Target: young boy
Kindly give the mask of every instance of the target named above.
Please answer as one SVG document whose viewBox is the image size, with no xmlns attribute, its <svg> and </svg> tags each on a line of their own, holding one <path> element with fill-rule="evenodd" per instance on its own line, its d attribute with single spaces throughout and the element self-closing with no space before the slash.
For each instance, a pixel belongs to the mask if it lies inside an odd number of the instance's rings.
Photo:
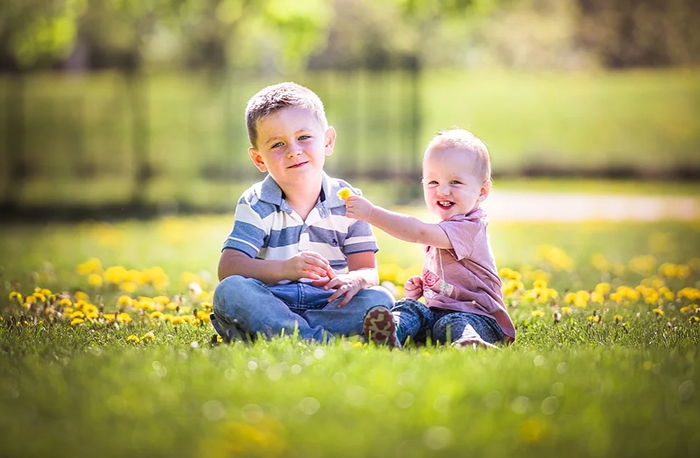
<svg viewBox="0 0 700 458">
<path fill-rule="evenodd" d="M 469 345 L 491 347 L 497 342 L 515 340 L 515 329 L 502 300 L 501 286 L 487 235 L 487 218 L 479 204 L 488 196 L 491 188 L 489 155 L 486 146 L 467 130 L 455 129 L 442 132 L 429 143 L 423 159 L 423 186 L 425 202 L 430 211 L 442 220 L 437 224 L 429 224 L 412 217 L 383 209 L 358 196 L 347 199 L 347 216 L 368 222 L 395 237 L 407 241 L 426 245 L 422 275 L 411 277 L 405 284 L 405 299 L 400 300 L 390 312 L 382 306 L 371 309 L 364 320 L 365 333 L 375 342 L 399 346 L 409 338 L 419 340 L 429 332 L 436 341 L 463 346 Z M 425 296 L 426 305 L 417 300 Z"/>
<path fill-rule="evenodd" d="M 345 335 L 361 334 L 363 317 L 371 307 L 378 305 L 392 306 L 392 295 L 379 286 L 375 263 L 376 243 L 368 224 L 345 216 L 344 202 L 336 193 L 348 183 L 328 176 L 323 171 L 325 157 L 333 153 L 336 131 L 328 125 L 321 100 L 311 90 L 294 83 L 282 83 L 262 89 L 249 100 L 246 110 L 246 119 L 251 146 L 248 151 L 251 160 L 260 171 L 268 174 L 265 179 L 246 190 L 238 201 L 232 232 L 224 243 L 218 269 L 220 283 L 215 291 L 212 324 L 225 341 L 261 334 L 268 338 L 277 335 L 298 333 L 301 339 L 326 342 L 332 334 Z"/>
</svg>

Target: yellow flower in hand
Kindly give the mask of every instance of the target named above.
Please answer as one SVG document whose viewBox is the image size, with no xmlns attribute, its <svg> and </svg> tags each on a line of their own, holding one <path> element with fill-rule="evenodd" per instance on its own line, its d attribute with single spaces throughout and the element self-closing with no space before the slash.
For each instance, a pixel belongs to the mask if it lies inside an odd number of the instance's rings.
<svg viewBox="0 0 700 458">
<path fill-rule="evenodd" d="M 353 194 L 351 190 L 349 188 L 345 187 L 341 189 L 340 189 L 337 194 L 342 200 L 346 200 Z"/>
</svg>

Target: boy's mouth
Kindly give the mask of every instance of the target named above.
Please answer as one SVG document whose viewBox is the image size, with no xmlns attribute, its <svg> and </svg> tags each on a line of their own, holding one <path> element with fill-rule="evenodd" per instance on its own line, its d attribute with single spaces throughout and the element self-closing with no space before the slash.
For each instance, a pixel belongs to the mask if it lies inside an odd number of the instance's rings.
<svg viewBox="0 0 700 458">
<path fill-rule="evenodd" d="M 438 207 L 445 209 L 448 209 L 452 207 L 455 203 L 451 201 L 443 200 L 438 200 L 437 203 Z"/>
<path fill-rule="evenodd" d="M 307 161 L 303 162 L 302 162 L 295 164 L 294 164 L 288 167 L 288 168 L 292 169 L 294 168 L 298 168 L 303 166 L 307 164 L 309 162 Z"/>
</svg>

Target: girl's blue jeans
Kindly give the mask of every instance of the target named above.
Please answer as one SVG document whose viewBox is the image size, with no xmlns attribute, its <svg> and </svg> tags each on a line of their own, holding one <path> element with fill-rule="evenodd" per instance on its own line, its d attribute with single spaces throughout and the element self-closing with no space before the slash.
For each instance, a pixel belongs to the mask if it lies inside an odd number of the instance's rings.
<svg viewBox="0 0 700 458">
<path fill-rule="evenodd" d="M 416 300 L 405 298 L 398 301 L 392 309 L 392 313 L 398 320 L 398 337 L 403 345 L 409 337 L 413 342 L 424 343 L 429 336 L 433 342 L 450 343 L 463 338 L 472 338 L 477 337 L 484 341 L 493 344 L 502 340 L 506 337 L 495 320 L 489 317 L 477 314 L 429 308 L 424 304 Z"/>
<path fill-rule="evenodd" d="M 256 279 L 234 275 L 226 278 L 218 285 L 214 293 L 213 310 L 216 319 L 222 328 L 235 327 L 244 332 L 254 336 L 260 333 L 268 338 L 277 335 L 292 335 L 295 331 L 303 339 L 325 342 L 333 335 L 341 335 L 345 336 L 362 334 L 364 316 L 369 309 L 379 304 L 391 309 L 394 303 L 392 295 L 383 287 L 375 287 L 361 290 L 343 307 L 336 306 L 342 298 L 326 302 L 335 290 L 325 290 L 307 283 L 295 282 L 282 285 L 268 285 Z"/>
</svg>

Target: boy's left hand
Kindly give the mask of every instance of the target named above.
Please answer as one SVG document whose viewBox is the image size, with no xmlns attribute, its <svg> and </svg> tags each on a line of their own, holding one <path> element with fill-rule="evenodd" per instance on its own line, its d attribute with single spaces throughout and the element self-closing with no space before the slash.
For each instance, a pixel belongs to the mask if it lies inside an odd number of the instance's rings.
<svg viewBox="0 0 700 458">
<path fill-rule="evenodd" d="M 345 274 L 334 277 L 327 281 L 323 287 L 325 290 L 336 289 L 328 299 L 329 303 L 341 297 L 343 297 L 341 301 L 337 304 L 338 308 L 345 306 L 364 286 L 364 280 L 360 277 Z"/>
</svg>

